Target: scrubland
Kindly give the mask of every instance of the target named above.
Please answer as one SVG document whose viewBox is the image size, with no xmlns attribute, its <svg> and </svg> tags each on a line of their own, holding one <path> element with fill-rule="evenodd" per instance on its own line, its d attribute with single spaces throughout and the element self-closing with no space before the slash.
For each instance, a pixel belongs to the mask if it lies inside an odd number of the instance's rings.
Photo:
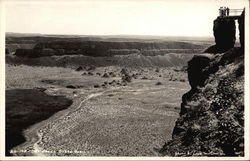
<svg viewBox="0 0 250 161">
<path fill-rule="evenodd" d="M 11 151 L 11 155 L 20 155 L 85 156 L 158 156 L 158 150 L 165 142 L 171 138 L 171 134 L 175 121 L 178 116 L 181 98 L 182 94 L 189 90 L 189 87 L 185 70 L 179 67 L 164 67 L 138 68 L 125 68 L 114 66 L 92 68 L 88 66 L 77 69 L 73 68 L 51 67 L 42 67 L 22 65 L 12 65 L 6 64 L 7 118 L 16 120 L 7 122 L 9 128 L 15 129 L 24 135 L 23 142 L 14 144 Z M 45 121 L 34 120 L 34 109 L 52 117 L 47 116 L 40 118 Z M 124 82 L 121 70 L 125 69 L 131 78 L 131 82 Z M 28 125 L 21 128 L 16 127 L 16 123 L 25 119 Z M 59 96 L 64 100 L 71 100 L 72 104 L 55 100 L 55 96 Z M 23 95 L 21 91 L 14 91 L 18 89 L 29 89 L 28 93 Z M 18 108 L 13 108 L 18 100 Z M 47 113 L 48 108 L 56 108 Z M 42 98 L 37 95 L 44 95 Z M 22 152 L 23 148 L 27 151 Z"/>
</svg>

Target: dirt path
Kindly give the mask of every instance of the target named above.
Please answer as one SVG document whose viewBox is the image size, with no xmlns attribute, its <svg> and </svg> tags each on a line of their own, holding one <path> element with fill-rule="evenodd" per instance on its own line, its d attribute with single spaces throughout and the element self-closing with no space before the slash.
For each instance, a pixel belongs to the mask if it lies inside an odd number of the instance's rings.
<svg viewBox="0 0 250 161">
<path fill-rule="evenodd" d="M 36 130 L 37 132 L 37 136 L 38 138 L 36 142 L 35 142 L 33 147 L 34 151 L 33 155 L 36 156 L 48 156 L 46 155 L 48 154 L 44 153 L 43 152 L 44 149 L 40 146 L 38 145 L 42 142 L 43 136 L 42 130 Z M 89 94 L 86 98 L 81 101 L 78 107 L 75 107 L 77 108 L 73 111 L 77 111 L 80 107 L 81 109 L 82 104 L 92 98 L 97 97 L 103 94 L 105 92 L 101 92 L 97 93 Z M 65 115 L 67 116 L 61 116 L 61 118 L 63 117 L 67 117 L 68 114 Z"/>
<path fill-rule="evenodd" d="M 49 122 L 60 119 L 61 118 L 67 118 L 68 115 L 73 112 L 78 110 L 85 102 L 92 98 L 97 97 L 103 94 L 105 92 L 98 92 L 96 93 L 92 93 L 86 96 L 83 100 L 77 101 L 76 102 L 76 103 L 79 102 L 79 104 L 75 109 L 71 109 L 71 107 L 70 107 L 67 109 L 60 111 L 51 117 L 36 124 L 24 131 L 24 135 L 26 140 L 26 142 L 12 149 L 16 151 L 18 152 L 13 155 L 17 155 L 40 156 L 48 156 L 49 152 L 44 149 L 39 145 L 42 144 L 42 140 L 44 135 L 44 129 Z M 58 89 L 53 89 L 56 90 Z"/>
<path fill-rule="evenodd" d="M 170 139 L 173 127 L 179 111 L 172 107 L 174 103 L 179 101 L 169 99 L 169 94 L 165 93 L 170 87 L 161 87 L 157 86 L 140 88 L 128 86 L 126 87 L 119 87 L 101 90 L 94 90 L 90 93 L 81 92 L 75 97 L 74 102 L 71 107 L 57 113 L 48 119 L 41 122 L 24 131 L 27 142 L 14 148 L 16 150 L 28 149 L 25 155 L 34 156 L 157 156 L 159 155 L 155 149 L 162 147 L 166 140 Z M 180 97 L 170 97 L 175 99 Z M 20 156 L 25 154 L 21 153 Z"/>
<path fill-rule="evenodd" d="M 33 148 L 34 152 L 33 153 L 34 156 L 47 156 L 45 155 L 47 154 L 43 153 L 43 149 L 39 146 L 39 144 L 42 140 L 43 135 L 41 135 L 43 134 L 39 132 L 39 131 L 38 129 L 37 134 L 38 140 L 34 143 Z"/>
</svg>

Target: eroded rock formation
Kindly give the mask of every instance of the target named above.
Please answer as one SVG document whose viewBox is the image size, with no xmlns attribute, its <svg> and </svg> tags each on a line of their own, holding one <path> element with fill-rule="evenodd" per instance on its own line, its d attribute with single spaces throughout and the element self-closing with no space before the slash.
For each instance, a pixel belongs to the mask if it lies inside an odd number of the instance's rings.
<svg viewBox="0 0 250 161">
<path fill-rule="evenodd" d="M 176 156 L 244 156 L 244 52 L 239 48 L 232 48 L 232 49 L 223 54 L 217 54 L 212 58 L 198 57 L 194 57 L 189 63 L 188 69 L 189 73 L 189 80 L 192 87 L 190 91 L 183 95 L 182 100 L 180 116 L 176 122 L 171 141 L 167 142 L 161 151 L 163 155 Z"/>
<path fill-rule="evenodd" d="M 236 40 L 235 35 L 236 32 L 235 27 L 235 20 L 231 19 L 226 19 L 218 17 L 218 18 L 214 20 L 213 32 L 214 34 L 215 42 L 216 44 L 208 48 L 205 52 L 208 53 L 222 53 L 234 47 L 235 41 Z"/>
<path fill-rule="evenodd" d="M 237 20 L 239 27 L 239 35 L 241 47 L 244 51 L 244 33 L 245 35 L 244 29 L 245 31 L 244 26 L 245 10 L 243 10 L 242 15 L 229 18 L 231 17 L 217 17 L 214 21 L 213 31 L 216 44 L 212 46 L 205 50 L 205 53 L 223 53 L 234 47 L 236 39 L 236 35 L 235 37 L 236 31 L 235 20 Z"/>
<path fill-rule="evenodd" d="M 167 53 L 171 53 L 175 52 L 180 53 L 193 53 L 202 51 L 205 45 L 199 45 L 191 43 L 183 42 L 177 42 L 173 41 L 165 42 L 164 41 L 160 42 L 122 42 L 90 41 L 85 41 L 72 39 L 68 39 L 60 40 L 60 42 L 58 37 L 58 40 L 44 42 L 40 42 L 35 45 L 33 49 L 17 49 L 15 55 L 22 57 L 31 57 L 29 58 L 57 55 L 57 56 L 66 55 L 82 55 L 96 57 L 110 56 L 119 55 L 127 55 L 136 54 L 140 53 L 144 55 L 163 55 Z"/>
<path fill-rule="evenodd" d="M 235 41 L 236 40 L 235 35 L 236 30 L 235 29 L 235 20 L 219 18 L 218 17 L 215 21 L 214 19 L 214 25 L 213 29 L 216 45 L 218 48 L 219 49 L 218 52 L 222 52 L 221 53 L 226 51 L 233 47 L 234 47 Z"/>
</svg>

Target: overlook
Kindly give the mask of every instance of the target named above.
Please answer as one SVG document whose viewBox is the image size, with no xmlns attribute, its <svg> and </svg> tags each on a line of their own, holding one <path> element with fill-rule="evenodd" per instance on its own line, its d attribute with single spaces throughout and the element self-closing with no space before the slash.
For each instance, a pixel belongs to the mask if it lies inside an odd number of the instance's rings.
<svg viewBox="0 0 250 161">
<path fill-rule="evenodd" d="M 245 13 L 245 8 L 243 9 L 231 9 L 227 7 L 220 7 L 219 12 L 219 16 L 217 17 L 221 18 L 232 19 L 236 19 L 240 18 L 241 15 L 244 10 Z"/>
<path fill-rule="evenodd" d="M 241 44 L 243 51 L 244 49 L 244 35 L 245 33 L 244 29 L 245 9 L 230 9 L 225 7 L 221 7 L 219 10 L 219 15 L 214 21 L 213 26 L 213 30 L 215 41 L 216 44 L 207 49 L 205 52 L 210 53 L 222 53 L 234 47 L 236 39 L 236 28 L 235 21 L 237 21 L 238 25 L 240 44 Z"/>
</svg>

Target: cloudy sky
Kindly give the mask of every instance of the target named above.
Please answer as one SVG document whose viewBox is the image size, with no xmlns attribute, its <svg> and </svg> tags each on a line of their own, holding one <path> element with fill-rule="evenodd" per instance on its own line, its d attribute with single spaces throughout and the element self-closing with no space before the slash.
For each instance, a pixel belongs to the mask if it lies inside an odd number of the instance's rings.
<svg viewBox="0 0 250 161">
<path fill-rule="evenodd" d="M 92 35 L 151 35 L 174 36 L 212 36 L 213 21 L 218 15 L 218 10 L 220 6 L 227 6 L 230 8 L 241 8 L 245 7 L 248 0 L 174 0 L 70 0 L 3 0 L 5 9 L 6 23 L 5 22 L 6 32 L 35 33 L 52 34 L 69 34 Z"/>
</svg>

